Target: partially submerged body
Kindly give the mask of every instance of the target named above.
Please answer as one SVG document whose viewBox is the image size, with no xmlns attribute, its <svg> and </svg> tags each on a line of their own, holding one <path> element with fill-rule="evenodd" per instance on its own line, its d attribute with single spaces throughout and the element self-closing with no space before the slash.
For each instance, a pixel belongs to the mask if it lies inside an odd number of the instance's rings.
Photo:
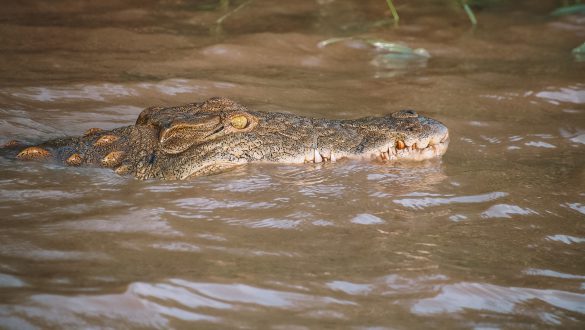
<svg viewBox="0 0 585 330">
<path fill-rule="evenodd" d="M 18 149 L 17 158 L 23 160 L 52 160 L 71 166 L 99 166 L 111 168 L 120 174 L 132 174 L 140 179 L 161 179 L 176 180 L 220 172 L 235 166 L 250 163 L 297 163 L 334 161 L 344 158 L 388 161 L 397 160 L 422 160 L 440 157 L 446 152 L 449 140 L 448 129 L 438 121 L 417 114 L 411 110 L 404 110 L 381 117 L 369 117 L 353 120 L 313 119 L 289 114 L 252 111 L 226 98 L 213 98 L 204 102 L 169 108 L 155 107 L 144 109 L 134 125 L 108 130 L 90 129 L 83 136 L 55 139 L 33 146 Z"/>
</svg>

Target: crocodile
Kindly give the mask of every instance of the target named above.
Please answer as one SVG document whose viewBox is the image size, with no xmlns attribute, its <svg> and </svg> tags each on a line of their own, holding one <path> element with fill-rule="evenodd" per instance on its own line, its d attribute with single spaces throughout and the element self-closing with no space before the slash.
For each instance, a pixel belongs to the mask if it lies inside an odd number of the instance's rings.
<svg viewBox="0 0 585 330">
<path fill-rule="evenodd" d="M 438 158 L 446 152 L 449 141 L 448 128 L 438 121 L 418 114 L 412 110 L 402 110 L 384 116 L 345 120 L 316 119 L 286 113 L 253 111 L 227 98 L 215 97 L 202 102 L 170 107 L 152 107 L 144 109 L 139 115 L 134 125 L 105 130 L 94 128 L 88 130 L 82 136 L 53 139 L 36 145 L 23 145 L 13 140 L 5 145 L 5 149 L 12 149 L 16 159 L 53 161 L 68 166 L 97 166 L 110 168 L 120 175 L 131 174 L 140 179 L 181 180 L 220 172 L 239 165 L 251 163 L 306 163 L 335 162 L 341 159 L 365 159 L 388 163 L 403 160 L 422 160 Z"/>
</svg>

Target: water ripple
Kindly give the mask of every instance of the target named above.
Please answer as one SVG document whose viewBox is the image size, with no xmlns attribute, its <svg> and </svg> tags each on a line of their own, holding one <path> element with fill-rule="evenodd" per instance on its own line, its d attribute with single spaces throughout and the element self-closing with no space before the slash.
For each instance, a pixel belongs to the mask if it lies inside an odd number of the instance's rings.
<svg viewBox="0 0 585 330">
<path fill-rule="evenodd" d="M 571 209 L 572 209 L 580 213 L 585 215 L 585 205 L 580 203 L 566 203 L 565 205 Z"/>
<path fill-rule="evenodd" d="M 195 245 L 183 242 L 173 242 L 171 243 L 159 243 L 151 244 L 151 247 L 155 248 L 160 249 L 179 252 L 200 252 L 201 248 Z"/>
<path fill-rule="evenodd" d="M 296 220 L 280 219 L 268 218 L 270 219 L 259 220 L 261 221 L 248 222 L 245 224 L 249 227 L 254 228 L 268 228 L 289 229 L 293 229 L 298 227 L 302 222 L 301 220 Z"/>
<path fill-rule="evenodd" d="M 220 209 L 246 208 L 255 209 L 263 209 L 275 207 L 278 204 L 267 202 L 257 202 L 257 203 L 245 201 L 223 201 L 207 198 L 188 198 L 186 199 L 180 199 L 176 201 L 176 204 L 181 207 L 186 209 L 197 210 L 201 210 L 208 211 Z"/>
<path fill-rule="evenodd" d="M 374 215 L 370 214 L 364 214 L 359 214 L 352 219 L 351 222 L 357 224 L 366 225 L 381 224 L 385 222 L 384 220 Z"/>
<path fill-rule="evenodd" d="M 96 260 L 106 260 L 110 259 L 108 255 L 104 253 L 98 252 L 72 251 L 67 251 L 42 248 L 25 241 L 13 241 L 2 237 L 2 244 L 0 247 L 0 255 L 13 258 L 16 257 L 31 260 L 39 260 L 46 261 L 50 260 L 54 261 L 61 260 L 77 261 Z"/>
<path fill-rule="evenodd" d="M 122 85 L 116 84 L 105 83 L 98 85 L 82 85 L 70 87 L 57 87 L 53 88 L 47 87 L 30 87 L 19 89 L 19 91 L 13 91 L 9 89 L 1 90 L 0 93 L 30 100 L 45 102 L 51 102 L 59 100 L 72 99 L 86 99 L 97 101 L 104 101 L 113 97 L 120 96 L 130 96 L 137 95 L 137 92 L 133 89 Z"/>
<path fill-rule="evenodd" d="M 304 196 L 312 198 L 326 198 L 339 197 L 343 196 L 343 194 L 346 188 L 343 184 L 320 184 L 318 185 L 312 185 L 302 186 L 299 190 Z"/>
<path fill-rule="evenodd" d="M 271 181 L 271 177 L 267 175 L 261 175 L 248 178 L 231 180 L 217 184 L 213 184 L 212 189 L 216 191 L 244 192 L 249 192 L 260 191 L 268 189 L 273 183 Z"/>
<path fill-rule="evenodd" d="M 194 84 L 190 81 L 186 79 L 171 79 L 156 83 L 141 83 L 137 85 L 140 87 L 146 89 L 154 89 L 164 94 L 174 96 L 178 94 L 193 93 L 198 91 L 202 91 L 206 89 L 205 87 Z"/>
<path fill-rule="evenodd" d="M 173 279 L 169 281 L 173 284 L 192 289 L 208 297 L 227 302 L 254 304 L 269 307 L 285 308 L 294 310 L 310 308 L 318 308 L 328 304 L 355 305 L 355 303 L 347 300 L 341 300 L 329 297 L 312 296 L 312 295 L 259 288 L 243 284 L 226 284 L 204 283 L 196 283 L 178 279 Z"/>
<path fill-rule="evenodd" d="M 524 271 L 523 273 L 528 275 L 537 276 L 542 276 L 559 278 L 566 279 L 577 279 L 581 280 L 585 279 L 585 276 L 581 275 L 576 275 L 563 273 L 545 269 L 535 269 L 531 268 Z"/>
<path fill-rule="evenodd" d="M 539 214 L 533 210 L 528 208 L 524 209 L 516 205 L 502 204 L 492 205 L 488 210 L 480 214 L 482 218 L 511 218 L 511 215 L 520 215 Z"/>
<path fill-rule="evenodd" d="M 346 281 L 333 281 L 326 284 L 327 287 L 333 290 L 337 291 L 341 291 L 347 294 L 354 295 L 362 295 L 367 294 L 373 290 L 373 285 L 367 284 L 362 284 L 354 283 Z"/>
<path fill-rule="evenodd" d="M 524 145 L 535 147 L 552 149 L 557 147 L 549 143 L 541 141 L 530 141 L 523 144 L 526 144 Z"/>
<path fill-rule="evenodd" d="M 402 206 L 417 209 L 421 209 L 429 207 L 448 204 L 463 203 L 482 203 L 505 197 L 509 195 L 508 193 L 504 192 L 493 192 L 479 195 L 459 196 L 443 198 L 428 197 L 422 198 L 413 198 L 397 199 L 393 200 L 394 203 L 402 205 Z"/>
<path fill-rule="evenodd" d="M 155 235 L 159 235 L 182 236 L 182 233 L 173 229 L 160 215 L 165 211 L 161 209 L 142 209 L 140 210 L 135 210 L 127 214 L 119 215 L 110 215 L 105 219 L 95 219 L 75 221 L 61 224 L 47 225 L 47 227 L 66 229 L 72 230 L 102 232 L 125 232 L 130 233 L 143 232 Z"/>
<path fill-rule="evenodd" d="M 422 299 L 413 304 L 411 311 L 416 314 L 423 315 L 431 315 L 443 313 L 456 313 L 468 310 L 486 311 L 505 314 L 527 314 L 520 305 L 536 299 L 558 308 L 585 315 L 585 294 L 554 290 L 548 290 L 514 287 L 505 287 L 491 284 L 463 282 L 455 284 L 443 286 L 439 294 L 432 298 Z M 543 321 L 550 323 L 550 319 L 543 312 L 539 315 Z"/>
<path fill-rule="evenodd" d="M 80 194 L 58 190 L 44 189 L 45 190 L 35 189 L 30 189 L 10 190 L 0 189 L 0 198 L 4 201 L 18 201 L 35 199 L 38 200 L 42 200 L 46 199 L 53 200 L 64 200 L 78 198 Z"/>
<path fill-rule="evenodd" d="M 557 90 L 548 91 L 544 91 L 536 93 L 535 96 L 546 100 L 550 103 L 557 104 L 561 102 L 579 104 L 585 104 L 585 90 L 581 84 L 576 86 L 571 86 Z"/>
<path fill-rule="evenodd" d="M 581 243 L 585 243 L 585 238 L 558 234 L 556 235 L 551 235 L 546 237 L 546 240 L 555 241 L 561 242 L 565 244 Z"/>
<path fill-rule="evenodd" d="M 11 275 L 5 274 L 0 273 L 0 288 L 3 288 L 12 287 L 10 288 L 23 287 L 28 285 L 22 280 L 17 277 Z"/>
</svg>

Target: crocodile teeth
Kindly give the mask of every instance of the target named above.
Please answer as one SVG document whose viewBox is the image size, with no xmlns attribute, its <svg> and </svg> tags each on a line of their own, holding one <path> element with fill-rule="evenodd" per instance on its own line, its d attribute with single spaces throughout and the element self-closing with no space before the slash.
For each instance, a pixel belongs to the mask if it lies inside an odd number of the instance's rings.
<svg viewBox="0 0 585 330">
<path fill-rule="evenodd" d="M 427 140 L 422 140 L 416 143 L 417 148 L 422 149 L 424 149 L 428 147 L 429 143 L 429 141 Z"/>
<path fill-rule="evenodd" d="M 435 150 L 431 148 L 426 149 L 422 150 L 421 154 L 421 158 L 424 159 L 432 158 L 433 156 L 438 155 L 435 152 Z"/>
<path fill-rule="evenodd" d="M 327 149 L 323 149 L 325 150 L 321 150 L 319 153 L 323 160 L 324 161 L 330 161 L 331 159 L 331 151 Z"/>
<path fill-rule="evenodd" d="M 436 136 L 434 137 L 432 137 L 429 141 L 429 145 L 439 145 L 437 144 L 441 143 L 442 138 L 440 138 Z"/>
<path fill-rule="evenodd" d="M 310 151 L 306 151 L 305 154 L 305 162 L 314 162 L 315 157 L 315 153 L 313 149 L 310 149 Z"/>
<path fill-rule="evenodd" d="M 21 160 L 39 160 L 48 158 L 52 155 L 51 154 L 50 152 L 42 148 L 38 147 L 28 147 L 20 152 L 16 157 Z"/>
<path fill-rule="evenodd" d="M 443 146 L 441 145 L 434 145 L 432 148 L 435 155 L 440 155 L 443 149 Z"/>
<path fill-rule="evenodd" d="M 380 158 L 383 160 L 389 160 L 389 154 L 385 152 L 383 152 L 380 154 Z"/>
<path fill-rule="evenodd" d="M 400 150 L 404 149 L 406 146 L 404 142 L 405 141 L 398 140 L 396 143 L 396 148 Z"/>
<path fill-rule="evenodd" d="M 314 161 L 315 163 L 319 163 L 323 161 L 323 159 L 319 152 L 318 153 L 317 149 L 314 149 Z"/>
</svg>

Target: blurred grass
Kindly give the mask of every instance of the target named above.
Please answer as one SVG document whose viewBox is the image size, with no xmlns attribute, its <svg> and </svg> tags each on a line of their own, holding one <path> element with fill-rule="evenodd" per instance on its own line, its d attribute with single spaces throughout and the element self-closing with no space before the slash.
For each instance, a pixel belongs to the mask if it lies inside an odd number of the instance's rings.
<svg viewBox="0 0 585 330">
<path fill-rule="evenodd" d="M 585 41 L 584 43 L 577 47 L 572 50 L 572 53 L 574 57 L 578 62 L 582 62 L 585 61 Z"/>
<path fill-rule="evenodd" d="M 476 26 L 478 24 L 478 20 L 473 9 L 471 8 L 485 8 L 497 5 L 506 2 L 510 2 L 514 0 L 450 0 L 453 2 L 464 10 L 472 26 Z M 582 3 L 582 0 L 562 0 L 564 1 L 559 1 L 560 3 L 558 8 L 551 12 L 551 16 L 577 15 L 580 14 L 585 14 L 585 4 Z M 393 4 L 392 0 L 386 0 L 388 6 L 390 10 L 396 26 L 399 20 L 398 12 Z"/>
<path fill-rule="evenodd" d="M 388 6 L 391 12 L 394 19 L 395 24 L 397 25 L 399 21 L 399 17 L 397 11 L 394 6 L 392 0 L 386 0 Z"/>
<path fill-rule="evenodd" d="M 467 0 L 462 0 L 461 3 L 466 13 L 467 14 L 472 25 L 475 26 L 477 25 L 477 20 L 474 13 L 469 5 Z"/>
<path fill-rule="evenodd" d="M 578 14 L 585 14 L 585 4 L 576 4 L 572 5 L 569 5 L 558 8 L 552 12 L 551 13 L 552 16 L 560 16 Z"/>
</svg>

